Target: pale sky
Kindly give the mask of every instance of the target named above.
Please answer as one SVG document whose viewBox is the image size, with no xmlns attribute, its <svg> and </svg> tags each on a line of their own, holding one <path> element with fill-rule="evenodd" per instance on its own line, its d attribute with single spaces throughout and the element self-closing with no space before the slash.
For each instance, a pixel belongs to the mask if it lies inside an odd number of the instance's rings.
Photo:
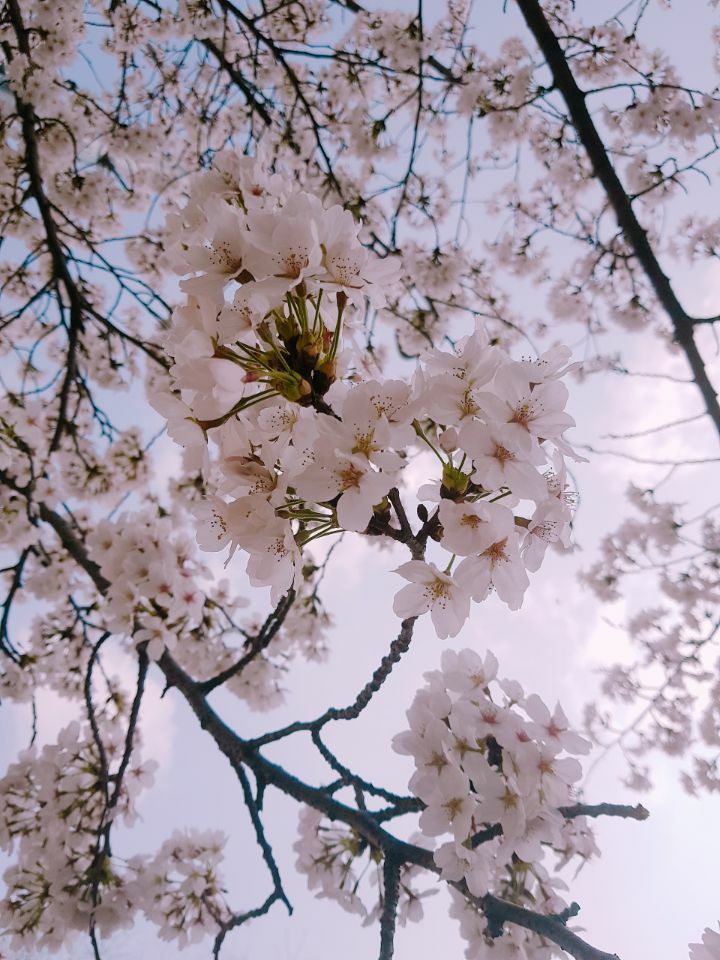
<svg viewBox="0 0 720 960">
<path fill-rule="evenodd" d="M 624 515 L 623 491 L 629 479 L 649 482 L 655 474 L 618 459 L 595 457 L 577 470 L 581 496 L 576 528 L 579 551 L 571 556 L 552 555 L 532 579 L 522 611 L 512 613 L 494 599 L 473 608 L 471 620 L 455 641 L 438 641 L 426 617 L 417 628 L 412 648 L 359 721 L 327 728 L 327 740 L 346 764 L 376 783 L 405 793 L 411 762 L 392 753 L 389 740 L 406 725 L 404 716 L 425 670 L 437 668 L 444 647 L 491 649 L 499 656 L 502 676 L 513 676 L 552 705 L 558 699 L 577 725 L 597 683 L 595 666 L 627 656 L 627 640 L 607 622 L 623 623 L 624 605 L 602 606 L 575 581 L 576 570 L 591 563 L 600 537 Z M 621 786 L 622 764 L 612 755 L 597 768 L 585 797 L 586 801 L 643 802 L 652 813 L 648 821 L 598 820 L 595 828 L 603 859 L 589 863 L 576 879 L 566 875 L 587 941 L 626 960 L 676 960 L 687 956 L 687 944 L 720 919 L 716 864 L 720 861 L 720 834 L 715 828 L 716 798 L 690 799 L 677 784 L 678 763 L 658 758 L 654 764 L 655 790 L 640 797 Z M 147 752 L 161 762 L 155 785 L 139 802 L 143 823 L 126 835 L 119 831 L 115 846 L 125 854 L 156 849 L 175 827 L 222 828 L 229 836 L 225 869 L 231 905 L 242 911 L 258 905 L 272 889 L 251 832 L 236 779 L 176 694 L 160 699 L 161 685 L 156 671 L 142 713 Z M 350 702 L 378 664 L 398 629 L 391 602 L 400 580 L 389 572 L 407 557 L 399 547 L 382 552 L 351 533 L 335 555 L 322 592 L 336 621 L 329 664 L 292 666 L 287 705 L 266 715 L 252 714 L 239 701 L 221 694 L 215 699 L 225 718 L 245 737 Z M 378 952 L 378 926 L 367 929 L 333 903 L 314 899 L 293 867 L 292 845 L 297 836 L 297 804 L 269 791 L 266 800 L 265 824 L 296 914 L 290 919 L 280 903 L 268 915 L 230 935 L 223 950 L 224 960 L 367 960 Z M 572 389 L 568 409 L 579 422 L 572 439 L 599 445 L 597 438 L 616 429 L 640 428 L 698 411 L 699 402 L 693 390 L 605 374 Z M 464 949 L 455 924 L 447 915 L 445 894 L 425 900 L 426 921 L 398 930 L 395 960 L 460 959 Z M 697 39 L 682 31 L 706 7 L 698 0 L 685 0 L 671 12 L 653 14 L 657 44 L 672 36 L 678 62 L 698 64 Z M 117 934 L 102 950 L 107 960 L 178 957 L 177 946 L 157 941 L 154 928 Z M 676 271 L 679 291 L 690 309 L 720 312 L 720 271 L 707 267 Z M 303 734 L 269 753 L 304 778 L 332 779 Z M 626 337 L 623 348 L 628 366 L 683 369 L 652 340 Z M 5 707 L 0 762 L 6 764 L 28 739 L 28 713 Z M 75 714 L 61 699 L 44 695 L 39 701 L 40 737 L 45 738 Z M 634 451 L 663 455 L 692 450 L 696 435 L 667 432 Z M 667 490 L 686 500 L 699 498 L 711 475 L 690 468 Z M 500 3 L 492 3 L 484 25 L 491 45 L 501 22 Z M 211 941 L 183 950 L 184 960 L 207 960 Z M 62 960 L 84 960 L 92 954 L 82 938 Z M 634 608 L 652 601 L 652 595 L 641 583 L 630 601 Z M 241 563 L 228 568 L 245 594 Z M 177 459 L 164 438 L 167 470 Z M 584 1 L 589 8 L 606 10 L 606 3 Z M 408 468 L 422 476 L 422 460 Z"/>
</svg>

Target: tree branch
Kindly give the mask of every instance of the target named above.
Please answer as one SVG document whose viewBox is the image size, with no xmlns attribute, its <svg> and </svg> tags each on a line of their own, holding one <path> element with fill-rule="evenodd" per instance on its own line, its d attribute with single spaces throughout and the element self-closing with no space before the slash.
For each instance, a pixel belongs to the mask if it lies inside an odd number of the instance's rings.
<svg viewBox="0 0 720 960">
<path fill-rule="evenodd" d="M 211 737 L 236 772 L 241 764 L 249 767 L 260 781 L 352 828 L 369 843 L 381 849 L 386 857 L 390 855 L 399 864 L 408 863 L 417 865 L 434 873 L 439 873 L 432 852 L 401 840 L 384 830 L 372 813 L 351 807 L 337 800 L 325 790 L 306 783 L 259 753 L 256 741 L 245 741 L 225 723 L 207 702 L 197 683 L 186 673 L 166 650 L 156 663 L 166 678 L 168 688 L 176 688 L 189 705 L 202 727 Z M 505 922 L 511 922 L 551 940 L 578 960 L 617 960 L 616 955 L 597 950 L 568 929 L 561 918 L 539 914 L 488 894 L 481 898 L 472 897 L 463 880 L 452 885 L 485 913 L 494 929 L 499 932 Z M 109 586 L 68 525 L 48 507 L 41 505 L 41 517 L 53 527 L 71 556 L 83 567 L 101 592 L 105 593 Z M 411 632 L 414 618 L 403 622 L 403 631 Z M 269 898 L 258 912 L 264 912 L 275 899 Z"/>
<path fill-rule="evenodd" d="M 394 952 L 394 938 L 396 925 L 401 864 L 392 854 L 386 854 L 383 864 L 383 895 L 384 899 L 382 912 L 380 920 L 380 928 L 381 938 L 379 960 L 392 960 Z"/>
<path fill-rule="evenodd" d="M 200 41 L 212 54 L 236 86 L 240 89 L 252 111 L 257 112 L 267 127 L 272 125 L 272 118 L 265 106 L 259 100 L 253 91 L 252 87 L 242 75 L 227 59 L 223 51 L 210 38 L 204 37 Z"/>
<path fill-rule="evenodd" d="M 248 651 L 235 663 L 215 676 L 198 684 L 199 689 L 206 694 L 223 684 L 238 674 L 264 649 L 269 645 L 280 629 L 295 599 L 296 594 L 294 589 L 290 589 L 270 614 L 255 637 L 250 640 Z"/>
<path fill-rule="evenodd" d="M 635 819 L 639 821 L 646 820 L 650 815 L 649 811 L 641 804 L 633 805 L 627 805 L 607 803 L 592 804 L 578 803 L 573 805 L 558 808 L 559 812 L 567 819 L 571 819 L 582 816 L 594 817 L 605 816 Z"/>
<path fill-rule="evenodd" d="M 539 914 L 489 894 L 479 898 L 473 897 L 462 882 L 458 887 L 468 899 L 479 907 L 488 919 L 488 928 L 493 936 L 501 935 L 505 922 L 511 922 L 554 942 L 577 960 L 619 960 L 618 955 L 605 952 L 593 947 L 568 928 L 562 918 Z"/>
<path fill-rule="evenodd" d="M 559 42 L 545 16 L 539 0 L 516 0 L 526 23 L 547 61 L 555 86 L 563 96 L 577 133 L 587 153 L 596 176 L 602 185 L 626 239 L 632 248 L 659 300 L 671 321 L 675 339 L 684 352 L 711 419 L 720 435 L 720 408 L 717 393 L 707 374 L 705 363 L 695 342 L 693 331 L 694 320 L 688 315 L 680 303 L 652 248 L 645 230 L 637 219 L 632 203 L 615 170 L 586 105 L 585 94 L 578 86 Z"/>
<path fill-rule="evenodd" d="M 264 735 L 251 742 L 255 748 L 280 739 L 297 732 L 318 730 L 331 720 L 348 720 L 357 718 L 386 680 L 395 665 L 409 648 L 412 639 L 414 626 L 418 617 L 412 617 L 402 621 L 400 633 L 391 644 L 389 652 L 385 656 L 371 678 L 362 689 L 352 704 L 343 708 L 329 708 L 324 714 L 312 721 L 298 721 L 279 730 Z"/>
</svg>

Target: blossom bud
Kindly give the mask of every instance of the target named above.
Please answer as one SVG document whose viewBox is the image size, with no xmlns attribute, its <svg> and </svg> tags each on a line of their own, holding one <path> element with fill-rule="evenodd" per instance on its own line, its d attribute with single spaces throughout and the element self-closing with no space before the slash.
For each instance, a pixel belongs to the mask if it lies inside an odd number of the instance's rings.
<svg viewBox="0 0 720 960">
<path fill-rule="evenodd" d="M 443 468 L 441 491 L 441 496 L 448 499 L 456 500 L 463 496 L 467 490 L 470 478 L 469 475 L 454 467 L 450 464 L 446 464 Z"/>
<path fill-rule="evenodd" d="M 313 380 L 313 385 L 316 393 L 321 396 L 325 394 L 336 380 L 336 364 L 334 360 L 326 360 L 314 371 Z"/>
<path fill-rule="evenodd" d="M 320 344 L 317 338 L 310 334 L 304 334 L 297 342 L 296 350 L 298 359 L 298 366 L 301 371 L 309 375 L 314 368 L 320 354 Z"/>
<path fill-rule="evenodd" d="M 297 375 L 296 378 L 284 380 L 282 384 L 277 387 L 282 396 L 291 401 L 296 402 L 301 402 L 312 395 L 312 387 L 306 379 Z"/>
<path fill-rule="evenodd" d="M 457 428 L 449 427 L 443 431 L 439 439 L 439 446 L 447 453 L 451 453 L 457 449 L 459 436 Z"/>
</svg>

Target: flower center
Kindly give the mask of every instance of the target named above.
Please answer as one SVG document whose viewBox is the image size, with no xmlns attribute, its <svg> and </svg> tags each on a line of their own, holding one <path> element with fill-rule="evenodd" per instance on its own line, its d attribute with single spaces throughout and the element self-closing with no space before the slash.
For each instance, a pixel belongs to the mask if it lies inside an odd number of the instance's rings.
<svg viewBox="0 0 720 960">
<path fill-rule="evenodd" d="M 503 465 L 507 462 L 516 460 L 515 455 L 506 448 L 500 444 L 496 444 L 496 448 L 493 456 Z"/>
<path fill-rule="evenodd" d="M 361 480 L 364 474 L 363 471 L 353 464 L 348 464 L 337 474 L 340 484 L 341 491 L 345 491 L 351 488 L 359 488 Z"/>
<path fill-rule="evenodd" d="M 450 585 L 437 577 L 433 582 L 426 585 L 424 591 L 425 598 L 433 605 L 437 603 L 440 607 L 445 607 L 450 591 Z"/>
<path fill-rule="evenodd" d="M 447 758 L 442 753 L 434 752 L 426 765 L 430 767 L 433 767 L 439 771 L 443 769 L 448 764 Z"/>
<path fill-rule="evenodd" d="M 303 269 L 308 266 L 309 258 L 307 248 L 299 248 L 297 249 L 288 251 L 282 258 L 282 265 L 286 271 L 281 276 L 291 279 L 299 279 Z"/>
<path fill-rule="evenodd" d="M 448 819 L 452 822 L 461 811 L 463 802 L 461 798 L 451 798 L 443 804 L 443 806 L 447 813 Z"/>
<path fill-rule="evenodd" d="M 492 544 L 484 551 L 482 555 L 488 558 L 493 566 L 499 562 L 508 561 L 509 559 L 506 553 L 507 538 L 505 538 Z"/>
<path fill-rule="evenodd" d="M 516 408 L 510 422 L 515 423 L 527 428 L 528 423 L 532 418 L 531 410 L 529 401 L 525 401 Z"/>
<path fill-rule="evenodd" d="M 475 401 L 471 390 L 469 389 L 464 392 L 460 407 L 460 411 L 463 416 L 472 416 L 478 412 L 480 408 Z"/>
<path fill-rule="evenodd" d="M 460 521 L 460 526 L 468 527 L 474 530 L 480 526 L 482 522 L 481 518 L 474 514 L 464 514 Z"/>
</svg>

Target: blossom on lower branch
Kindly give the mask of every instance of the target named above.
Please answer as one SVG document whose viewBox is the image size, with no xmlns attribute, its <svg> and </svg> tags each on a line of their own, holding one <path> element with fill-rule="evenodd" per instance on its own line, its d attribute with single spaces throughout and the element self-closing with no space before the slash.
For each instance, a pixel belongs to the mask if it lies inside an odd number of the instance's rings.
<svg viewBox="0 0 720 960">
<path fill-rule="evenodd" d="M 179 948 L 217 932 L 232 914 L 225 900 L 220 867 L 226 837 L 214 831 L 176 831 L 154 854 L 137 855 L 127 859 L 118 855 L 119 839 L 104 847 L 98 840 L 109 824 L 132 824 L 137 817 L 136 796 L 152 782 L 155 762 L 132 760 L 121 779 L 116 807 L 111 807 L 112 784 L 118 784 L 117 768 L 122 765 L 124 734 L 118 716 L 105 711 L 96 714 L 96 729 L 102 731 L 104 746 L 100 753 L 93 730 L 74 722 L 60 731 L 57 742 L 24 750 L 0 780 L 0 850 L 14 858 L 3 874 L 5 889 L 0 901 L 0 926 L 14 952 L 40 947 L 53 952 L 66 948 L 74 935 L 85 935 L 91 921 L 103 938 L 131 926 L 139 912 L 160 928 L 161 939 L 177 941 Z"/>
<path fill-rule="evenodd" d="M 420 830 L 409 842 L 434 851 L 433 858 L 440 877 L 451 884 L 451 915 L 459 920 L 468 958 L 543 960 L 564 955 L 556 946 L 524 928 L 507 923 L 499 936 L 479 908 L 457 889 L 464 881 L 472 898 L 491 894 L 543 914 L 558 914 L 566 908 L 564 883 L 556 872 L 571 861 L 582 861 L 599 853 L 586 817 L 567 818 L 560 809 L 573 801 L 572 787 L 582 772 L 574 753 L 586 753 L 590 744 L 570 729 L 559 705 L 552 713 L 535 694 L 526 696 L 517 681 L 497 680 L 498 662 L 490 651 L 483 658 L 471 650 L 447 651 L 442 655 L 441 670 L 430 672 L 407 714 L 411 728 L 393 738 L 395 751 L 413 757 L 416 767 L 409 784 L 411 793 L 421 801 Z M 382 905 L 383 852 L 349 827 L 331 822 L 321 813 L 305 807 L 300 817 L 300 836 L 295 845 L 298 869 L 307 876 L 308 886 L 366 919 L 376 917 Z M 400 877 L 399 919 L 422 917 L 422 899 L 438 887 L 418 892 L 413 882 L 420 868 L 405 864 Z M 715 954 L 700 954 L 692 960 L 715 960 Z M 380 891 L 372 896 L 370 885 L 377 884 Z"/>
<path fill-rule="evenodd" d="M 223 881 L 219 868 L 227 838 L 219 831 L 176 830 L 152 858 L 139 856 L 129 860 L 128 867 L 135 875 L 131 888 L 134 899 L 141 907 L 147 919 L 158 926 L 161 940 L 176 941 L 180 949 L 199 941 L 209 934 L 217 934 L 221 924 L 227 922 L 233 916 L 224 896 Z"/>
<path fill-rule="evenodd" d="M 239 595 L 229 596 L 228 581 L 210 582 L 210 571 L 201 563 L 193 542 L 186 537 L 178 514 L 146 508 L 101 521 L 87 537 L 89 554 L 109 584 L 106 600 L 96 614 L 98 623 L 135 645 L 144 645 L 150 659 L 159 659 L 167 648 L 182 667 L 201 680 L 209 679 L 235 663 L 244 651 L 233 640 L 233 630 L 239 628 L 245 641 L 263 629 L 255 614 L 242 612 L 249 602 Z M 250 554 L 249 573 L 262 579 L 270 567 L 281 590 L 275 601 L 295 582 L 292 602 L 269 640 L 246 667 L 228 680 L 225 689 L 244 700 L 253 710 L 267 710 L 283 701 L 283 678 L 293 657 L 300 655 L 309 660 L 323 659 L 326 651 L 326 632 L 332 621 L 318 595 L 316 579 L 321 571 L 309 563 L 298 569 L 287 555 L 299 553 L 286 521 L 279 519 L 265 500 L 254 515 L 248 514 L 244 541 Z M 202 504 L 209 532 L 223 525 L 222 500 Z"/>
<path fill-rule="evenodd" d="M 543 913 L 556 913 L 565 909 L 563 880 L 548 871 L 545 856 L 555 854 L 558 867 L 574 857 L 584 859 L 598 852 L 585 818 L 565 819 L 559 808 L 572 802 L 572 788 L 582 774 L 578 760 L 565 754 L 588 752 L 589 743 L 567 729 L 567 721 L 559 705 L 552 715 L 537 695 L 526 696 L 517 681 L 497 680 L 497 660 L 490 652 L 483 658 L 472 650 L 444 651 L 440 670 L 426 674 L 426 685 L 417 694 L 407 714 L 410 728 L 392 741 L 396 751 L 414 758 L 415 770 L 408 786 L 425 806 L 418 823 L 423 834 L 441 841 L 433 857 L 443 879 L 453 882 L 464 881 L 473 896 L 495 895 Z M 459 895 L 454 895 L 453 914 L 461 921 L 461 933 L 469 940 L 467 957 L 524 955 L 535 960 L 558 953 L 533 933 L 513 927 L 494 940 L 488 934 L 484 918 Z"/>
<path fill-rule="evenodd" d="M 316 896 L 333 900 L 348 912 L 359 915 L 366 926 L 376 921 L 381 913 L 384 896 L 382 872 L 383 854 L 350 828 L 330 821 L 321 813 L 309 807 L 302 807 L 299 818 L 299 837 L 293 846 L 297 854 L 296 869 L 306 876 L 309 889 L 317 891 Z M 422 869 L 414 864 L 403 864 L 400 873 L 397 919 L 403 927 L 408 921 L 419 922 L 423 917 L 423 899 L 437 892 L 433 889 L 418 891 L 413 884 Z M 427 845 L 425 838 L 418 834 L 411 837 L 411 842 Z"/>
</svg>

